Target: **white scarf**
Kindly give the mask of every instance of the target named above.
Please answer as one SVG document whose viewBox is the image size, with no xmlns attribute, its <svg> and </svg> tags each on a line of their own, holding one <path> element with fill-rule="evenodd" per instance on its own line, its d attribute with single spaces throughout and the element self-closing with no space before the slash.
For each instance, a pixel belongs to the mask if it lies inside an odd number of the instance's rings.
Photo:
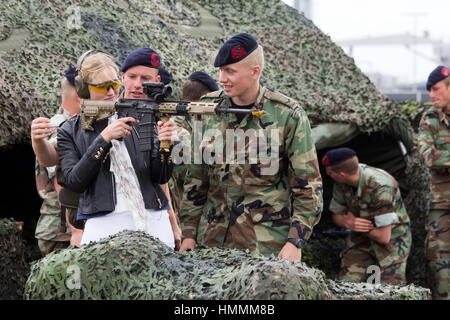
<svg viewBox="0 0 450 320">
<path fill-rule="evenodd" d="M 132 213 L 135 226 L 137 230 L 148 232 L 148 223 L 149 215 L 145 206 L 144 201 L 138 180 L 128 152 L 124 141 L 119 141 L 116 139 L 112 139 L 112 145 L 110 152 L 111 161 L 110 170 L 115 176 L 116 187 L 117 193 L 122 193 L 125 197 L 128 203 L 129 209 Z M 108 119 L 108 125 L 117 120 L 117 114 L 114 114 Z"/>
</svg>

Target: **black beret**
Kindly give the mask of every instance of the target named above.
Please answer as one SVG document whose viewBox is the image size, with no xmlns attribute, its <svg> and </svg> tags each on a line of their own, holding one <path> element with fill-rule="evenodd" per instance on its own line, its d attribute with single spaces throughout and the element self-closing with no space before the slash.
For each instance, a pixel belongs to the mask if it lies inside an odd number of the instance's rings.
<svg viewBox="0 0 450 320">
<path fill-rule="evenodd" d="M 188 80 L 197 81 L 201 82 L 202 83 L 209 88 L 210 91 L 215 91 L 219 90 L 219 88 L 215 80 L 208 74 L 204 72 L 200 71 L 196 71 L 189 76 Z"/>
<path fill-rule="evenodd" d="M 339 148 L 333 149 L 327 152 L 322 159 L 322 165 L 325 166 L 333 166 L 353 157 L 356 156 L 356 152 L 352 149 L 343 147 L 344 148 Z"/>
<path fill-rule="evenodd" d="M 170 73 L 161 65 L 160 64 L 159 71 L 160 81 L 167 85 L 171 82 L 172 78 Z"/>
<path fill-rule="evenodd" d="M 255 38 L 249 34 L 245 33 L 241 33 L 234 36 L 224 43 L 220 49 L 215 59 L 214 66 L 219 67 L 230 64 L 236 63 L 242 60 L 246 57 L 258 47 L 258 44 Z"/>
<path fill-rule="evenodd" d="M 158 54 L 153 49 L 147 48 L 140 48 L 131 52 L 126 58 L 121 67 L 121 71 L 122 73 L 131 67 L 135 66 L 140 65 L 152 68 L 159 69 L 160 65 L 160 58 Z"/>
<path fill-rule="evenodd" d="M 441 66 L 436 67 L 430 74 L 427 81 L 426 87 L 428 91 L 430 90 L 431 86 L 444 79 L 450 75 L 450 69 L 444 66 L 440 65 Z"/>
<path fill-rule="evenodd" d="M 77 69 L 74 67 L 73 67 L 69 69 L 65 72 L 65 78 L 73 85 L 71 86 L 75 86 L 75 78 L 78 74 Z"/>
</svg>

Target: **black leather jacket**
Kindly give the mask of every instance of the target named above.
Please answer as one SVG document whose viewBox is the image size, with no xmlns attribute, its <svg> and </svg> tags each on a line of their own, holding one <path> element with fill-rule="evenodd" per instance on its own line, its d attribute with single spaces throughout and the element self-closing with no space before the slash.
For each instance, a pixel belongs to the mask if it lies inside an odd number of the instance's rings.
<svg viewBox="0 0 450 320">
<path fill-rule="evenodd" d="M 82 130 L 80 116 L 74 116 L 65 122 L 58 128 L 57 143 L 61 169 L 65 179 L 64 186 L 81 194 L 79 204 L 78 211 L 85 215 L 97 213 L 107 213 L 113 211 L 115 207 L 115 186 L 113 174 L 110 170 L 110 162 L 109 151 L 112 145 L 103 139 L 100 133 L 107 125 L 108 120 L 98 121 L 93 124 L 94 131 Z M 168 201 L 160 185 L 166 183 L 172 174 L 173 164 L 161 164 L 161 156 L 159 152 L 154 152 L 155 157 L 151 159 L 150 152 L 139 152 L 138 137 L 135 127 L 133 127 L 132 134 L 123 139 L 128 151 L 140 185 L 146 209 L 162 209 L 167 205 Z M 159 143 L 156 136 L 155 147 L 159 149 Z"/>
</svg>

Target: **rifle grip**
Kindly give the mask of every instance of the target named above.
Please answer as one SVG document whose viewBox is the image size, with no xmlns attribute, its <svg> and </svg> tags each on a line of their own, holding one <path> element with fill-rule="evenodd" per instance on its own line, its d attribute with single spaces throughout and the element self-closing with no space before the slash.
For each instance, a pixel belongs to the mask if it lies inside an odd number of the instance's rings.
<svg viewBox="0 0 450 320">
<path fill-rule="evenodd" d="M 170 151 L 171 141 L 169 140 L 162 140 L 164 141 L 160 141 L 160 151 L 164 151 L 168 152 Z M 170 116 L 166 115 L 163 115 L 160 119 L 163 123 L 163 124 L 169 121 L 170 120 Z"/>
</svg>

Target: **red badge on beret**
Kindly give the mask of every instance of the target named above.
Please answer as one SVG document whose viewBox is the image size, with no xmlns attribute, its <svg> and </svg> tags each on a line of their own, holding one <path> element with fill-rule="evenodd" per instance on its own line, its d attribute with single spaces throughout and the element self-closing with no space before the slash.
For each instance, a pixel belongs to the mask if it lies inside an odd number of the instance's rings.
<svg viewBox="0 0 450 320">
<path fill-rule="evenodd" d="M 247 53 L 245 49 L 238 45 L 239 46 L 234 46 L 231 51 L 231 55 L 234 60 L 237 60 L 245 56 Z"/>
<path fill-rule="evenodd" d="M 330 162 L 327 156 L 325 155 L 322 159 L 322 165 L 326 166 L 330 165 Z"/>
<path fill-rule="evenodd" d="M 155 53 L 153 53 L 151 57 L 151 65 L 157 67 L 159 66 L 159 58 L 157 54 Z"/>
<path fill-rule="evenodd" d="M 442 68 L 441 72 L 444 77 L 448 77 L 446 76 L 450 75 L 450 69 L 448 69 L 444 67 L 445 68 Z"/>
</svg>

